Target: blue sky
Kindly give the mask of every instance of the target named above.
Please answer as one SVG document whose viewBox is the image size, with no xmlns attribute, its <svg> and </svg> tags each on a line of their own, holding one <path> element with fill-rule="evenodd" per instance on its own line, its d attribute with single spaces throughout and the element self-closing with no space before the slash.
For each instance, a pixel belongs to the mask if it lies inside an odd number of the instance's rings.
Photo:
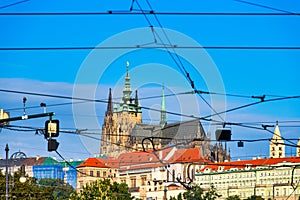
<svg viewBox="0 0 300 200">
<path fill-rule="evenodd" d="M 98 99 L 107 99 L 108 88 L 113 88 L 114 96 L 120 98 L 124 80 L 126 60 L 130 62 L 130 70 L 132 89 L 138 89 L 140 98 L 160 95 L 162 84 L 166 89 L 166 94 L 191 91 L 189 83 L 165 50 L 160 49 L 100 50 L 40 50 L 26 51 L 0 50 L 0 89 L 16 90 L 20 91 Z M 265 94 L 269 99 L 274 97 L 267 95 L 290 96 L 300 95 L 299 76 L 300 50 L 287 50 L 195 49 L 175 49 L 199 90 L 251 96 Z M 20 15 L 14 16 L 0 15 L 0 48 L 25 47 L 61 47 L 126 46 L 146 45 L 155 41 L 144 15 L 50 15 L 28 16 Z M 237 46 L 300 47 L 299 31 L 300 27 L 300 16 L 267 16 L 257 15 L 253 16 L 195 15 L 157 15 L 173 44 L 185 46 Z M 300 115 L 299 99 L 264 103 L 229 113 L 222 117 L 228 122 L 268 122 L 273 126 L 279 120 L 282 135 L 287 138 L 298 138 Z M 47 111 L 56 113 L 55 117 L 61 121 L 61 128 L 69 130 L 82 129 L 99 132 L 101 128 L 106 105 L 99 103 L 84 103 L 60 106 L 49 106 L 64 103 L 70 103 L 70 100 L 27 95 L 27 107 L 38 106 L 42 101 L 49 105 Z M 57 12 L 84 12 L 129 11 L 132 0 L 116 1 L 60 1 L 43 1 L 31 0 L 16 5 L 0 9 L 0 13 Z M 178 12 L 271 13 L 286 13 L 231 0 L 205 1 L 156 1 L 149 0 L 154 12 Z M 3 158 L 5 143 L 10 145 L 11 153 L 21 150 L 29 156 L 55 156 L 55 153 L 47 153 L 46 142 L 42 136 L 35 136 L 33 132 L 24 132 L 2 129 L 0 136 L 0 146 L 3 150 Z M 58 139 L 60 143 L 59 150 L 66 158 L 83 159 L 98 153 L 100 141 L 62 133 Z M 197 116 L 207 116 L 213 111 L 196 95 L 183 95 L 166 98 L 168 111 Z M 244 148 L 237 148 L 236 142 L 228 143 L 233 159 L 257 156 L 268 156 L 268 142 L 246 143 Z M 235 107 L 257 101 L 253 99 L 202 95 L 218 111 Z M 1 92 L 0 107 L 11 112 L 11 116 L 19 116 L 23 114 L 22 99 L 24 95 Z M 256 130 L 232 126 L 232 139 L 247 139 L 268 138 L 272 135 L 265 131 Z M 293 13 L 299 13 L 300 1 L 249 1 L 249 2 L 263 5 Z M 46 119 L 37 119 L 10 123 L 13 125 L 42 127 Z M 158 123 L 159 113 L 153 111 L 143 110 L 144 123 Z M 160 98 L 141 100 L 142 106 L 159 109 Z M 165 44 L 167 41 L 153 16 L 148 17 L 157 34 Z M 27 109 L 27 115 L 43 112 L 42 108 Z M 143 9 L 150 10 L 145 0 L 137 1 Z M 170 122 L 188 119 L 167 115 Z M 213 133 L 216 127 L 203 123 L 207 131 Z M 1 2 L 0 8 L 16 1 L 5 0 Z M 296 150 L 286 146 L 287 154 Z M 132 8 L 139 9 L 138 4 L 134 3 Z M 284 123 L 287 121 L 298 121 L 298 123 Z"/>
</svg>

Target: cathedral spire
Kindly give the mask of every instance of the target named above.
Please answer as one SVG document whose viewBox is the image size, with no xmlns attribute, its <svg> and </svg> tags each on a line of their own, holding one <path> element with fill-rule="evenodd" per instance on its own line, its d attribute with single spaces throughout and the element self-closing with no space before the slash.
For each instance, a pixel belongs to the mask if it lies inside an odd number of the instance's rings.
<svg viewBox="0 0 300 200">
<path fill-rule="evenodd" d="M 113 114 L 112 99 L 111 88 L 109 88 L 109 94 L 107 108 L 106 115 L 112 115 Z"/>
<path fill-rule="evenodd" d="M 161 111 L 160 124 L 162 128 L 164 127 L 167 122 L 166 115 L 166 108 L 165 101 L 164 90 L 164 86 L 162 89 L 162 96 L 161 107 Z"/>
<path fill-rule="evenodd" d="M 126 65 L 126 72 L 125 81 L 125 85 L 123 91 L 123 99 L 126 101 L 128 101 L 131 97 L 132 92 L 130 82 L 130 78 L 128 70 L 130 64 L 127 60 Z"/>
</svg>

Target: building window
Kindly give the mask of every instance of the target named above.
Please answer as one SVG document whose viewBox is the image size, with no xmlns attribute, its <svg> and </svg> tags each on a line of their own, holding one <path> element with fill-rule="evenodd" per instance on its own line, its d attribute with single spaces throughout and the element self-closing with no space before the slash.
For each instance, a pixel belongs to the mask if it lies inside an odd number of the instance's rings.
<svg viewBox="0 0 300 200">
<path fill-rule="evenodd" d="M 130 186 L 132 187 L 136 187 L 136 178 L 134 177 L 135 178 L 131 178 L 130 181 Z"/>
<path fill-rule="evenodd" d="M 279 151 L 282 151 L 282 147 L 279 147 Z"/>
<path fill-rule="evenodd" d="M 93 171 L 91 170 L 90 172 L 90 176 L 93 176 Z"/>
<path fill-rule="evenodd" d="M 106 177 L 106 171 L 103 171 L 103 177 Z"/>
<path fill-rule="evenodd" d="M 146 185 L 146 181 L 147 177 L 146 176 L 142 176 L 141 179 L 141 184 L 142 186 Z"/>
<path fill-rule="evenodd" d="M 97 171 L 97 177 L 100 177 L 100 171 Z"/>
</svg>

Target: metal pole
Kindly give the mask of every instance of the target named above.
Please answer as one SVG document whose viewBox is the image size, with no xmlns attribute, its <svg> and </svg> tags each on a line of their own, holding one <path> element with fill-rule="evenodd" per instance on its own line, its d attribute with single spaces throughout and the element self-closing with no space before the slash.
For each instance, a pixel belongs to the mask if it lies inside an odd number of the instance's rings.
<svg viewBox="0 0 300 200">
<path fill-rule="evenodd" d="M 165 184 L 164 189 L 164 195 L 163 199 L 166 200 L 167 200 L 167 188 Z"/>
<path fill-rule="evenodd" d="M 6 200 L 8 200 L 8 156 L 9 148 L 7 143 L 5 148 L 6 154 L 6 174 L 5 172 L 6 178 L 6 190 L 5 197 L 6 195 Z"/>
</svg>

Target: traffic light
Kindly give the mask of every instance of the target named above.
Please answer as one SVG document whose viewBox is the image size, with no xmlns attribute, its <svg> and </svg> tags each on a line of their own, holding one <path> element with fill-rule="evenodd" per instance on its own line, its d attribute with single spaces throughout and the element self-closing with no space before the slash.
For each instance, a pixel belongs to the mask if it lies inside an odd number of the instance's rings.
<svg viewBox="0 0 300 200">
<path fill-rule="evenodd" d="M 52 138 L 48 139 L 48 150 L 49 152 L 54 151 L 56 151 L 59 145 L 59 143 L 54 139 L 50 139 Z"/>
<path fill-rule="evenodd" d="M 46 139 L 54 137 L 58 137 L 59 135 L 59 120 L 47 120 L 45 123 L 45 137 Z"/>
<path fill-rule="evenodd" d="M 244 145 L 243 141 L 239 141 L 237 144 L 238 147 L 244 147 Z"/>
<path fill-rule="evenodd" d="M 231 129 L 227 129 L 223 128 L 221 129 L 217 129 L 215 133 L 216 137 L 216 140 L 219 141 L 230 141 L 231 139 Z"/>
</svg>

